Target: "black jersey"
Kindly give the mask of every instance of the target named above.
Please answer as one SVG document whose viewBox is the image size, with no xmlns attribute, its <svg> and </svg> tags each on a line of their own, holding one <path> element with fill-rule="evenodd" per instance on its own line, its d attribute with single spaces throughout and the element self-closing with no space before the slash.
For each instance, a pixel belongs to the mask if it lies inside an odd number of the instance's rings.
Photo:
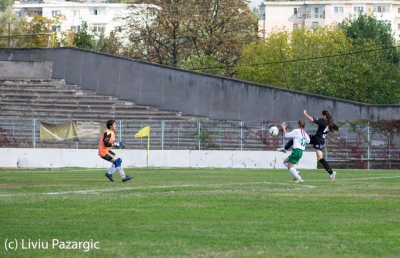
<svg viewBox="0 0 400 258">
<path fill-rule="evenodd" d="M 315 122 L 318 126 L 318 128 L 314 136 L 313 136 L 315 143 L 321 143 L 321 144 L 325 143 L 325 138 L 329 131 L 329 125 L 328 120 L 322 118 L 314 117 L 314 124 Z M 339 130 L 339 127 L 335 124 L 334 123 L 333 129 L 335 130 Z"/>
</svg>

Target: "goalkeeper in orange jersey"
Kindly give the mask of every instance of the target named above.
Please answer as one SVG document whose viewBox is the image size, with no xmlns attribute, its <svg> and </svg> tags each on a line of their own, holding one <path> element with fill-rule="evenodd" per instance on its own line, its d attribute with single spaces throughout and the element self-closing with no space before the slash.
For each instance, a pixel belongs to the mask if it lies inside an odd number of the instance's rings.
<svg viewBox="0 0 400 258">
<path fill-rule="evenodd" d="M 122 183 L 132 179 L 133 176 L 125 175 L 124 171 L 122 167 L 122 159 L 117 156 L 111 149 L 114 147 L 119 148 L 124 146 L 123 142 L 114 143 L 115 139 L 115 133 L 117 126 L 115 120 L 108 120 L 106 126 L 107 124 L 107 130 L 105 130 L 100 139 L 98 150 L 98 155 L 103 159 L 108 161 L 112 163 L 112 164 L 109 170 L 105 175 L 110 181 L 114 182 L 112 175 L 115 170 L 117 170 L 119 174 L 122 179 Z"/>
</svg>

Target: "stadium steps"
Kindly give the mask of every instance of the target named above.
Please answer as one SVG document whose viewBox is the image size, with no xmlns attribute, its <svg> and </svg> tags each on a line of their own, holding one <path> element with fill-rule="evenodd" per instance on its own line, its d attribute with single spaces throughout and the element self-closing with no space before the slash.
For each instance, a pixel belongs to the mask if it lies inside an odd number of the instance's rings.
<svg viewBox="0 0 400 258">
<path fill-rule="evenodd" d="M 65 84 L 65 80 L 63 79 L 29 79 L 5 78 L 0 78 L 0 84 L 10 83 L 13 84 L 31 84 L 29 85 L 36 84 L 48 84 L 52 85 L 56 83 Z"/>
<path fill-rule="evenodd" d="M 40 141 L 40 132 L 38 122 L 61 123 L 73 120 L 100 122 L 102 126 L 109 119 L 135 121 L 146 121 L 146 125 L 151 124 L 153 133 L 151 147 L 161 150 L 161 134 L 157 133 L 161 131 L 160 121 L 185 121 L 189 119 L 203 119 L 196 117 L 182 117 L 179 112 L 161 111 L 156 107 L 136 105 L 133 101 L 119 101 L 116 97 L 99 95 L 92 91 L 80 89 L 78 85 L 67 85 L 64 80 L 50 80 L 0 79 L 0 118 L 2 122 L 1 128 L 7 130 L 7 136 L 12 142 L 16 142 L 20 148 L 24 147 L 29 148 L 74 148 L 97 149 L 98 139 L 88 139 L 77 142 L 69 141 L 52 142 Z M 129 128 L 124 128 L 125 135 L 124 140 L 128 146 L 135 148 L 139 142 L 139 147 L 144 144 L 147 149 L 147 142 L 134 138 L 134 134 L 138 132 L 144 125 L 138 122 L 136 126 Z M 33 128 L 32 119 L 36 120 L 36 128 Z M 184 145 L 182 149 L 188 149 Z"/>
<path fill-rule="evenodd" d="M 70 109 L 83 109 L 106 110 L 112 109 L 127 110 L 157 110 L 157 109 L 145 106 L 141 106 L 135 105 L 132 102 L 118 101 L 90 100 L 85 99 L 72 101 L 70 100 L 62 99 L 57 101 L 44 99 L 33 99 L 29 100 L 17 98 L 15 99 L 2 99 L 0 102 L 0 106 L 4 107 L 10 105 L 23 108 L 25 107 L 40 108 L 47 108 Z"/>
<path fill-rule="evenodd" d="M 119 119 L 134 120 L 185 120 L 189 118 L 181 117 L 180 112 L 160 111 L 157 107 L 140 106 L 130 101 L 120 101 L 116 97 L 110 96 L 96 95 L 95 91 L 87 90 L 82 90 L 76 85 L 67 85 L 64 80 L 50 80 L 0 79 L 0 117 L 27 118 L 35 118 L 74 119 L 97 120 Z"/>
<path fill-rule="evenodd" d="M 131 112 L 127 109 L 121 110 L 117 109 L 113 110 L 106 109 L 102 110 L 93 109 L 89 108 L 72 108 L 68 109 L 50 108 L 35 108 L 31 106 L 3 106 L 1 109 L 3 116 L 22 117 L 43 117 L 62 118 L 77 119 L 81 120 L 84 119 L 89 120 L 93 119 L 100 120 L 105 120 L 113 118 L 115 119 L 136 120 L 144 120 L 148 119 L 163 120 L 176 120 L 177 114 L 173 112 L 160 111 L 147 109 L 143 111 L 142 110 Z"/>
</svg>

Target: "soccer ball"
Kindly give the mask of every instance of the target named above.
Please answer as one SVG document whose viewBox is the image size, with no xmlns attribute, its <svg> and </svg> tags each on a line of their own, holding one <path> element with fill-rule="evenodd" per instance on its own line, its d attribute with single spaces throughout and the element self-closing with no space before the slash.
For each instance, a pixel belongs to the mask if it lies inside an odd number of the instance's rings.
<svg viewBox="0 0 400 258">
<path fill-rule="evenodd" d="M 279 134 L 279 130 L 277 126 L 272 126 L 268 129 L 270 130 L 268 131 L 270 135 L 275 136 L 277 136 Z"/>
</svg>

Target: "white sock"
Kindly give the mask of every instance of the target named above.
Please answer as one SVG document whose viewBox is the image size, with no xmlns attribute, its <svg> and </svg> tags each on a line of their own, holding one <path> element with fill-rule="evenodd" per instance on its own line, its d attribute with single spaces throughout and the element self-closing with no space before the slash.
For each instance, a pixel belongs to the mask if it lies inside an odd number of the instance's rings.
<svg viewBox="0 0 400 258">
<path fill-rule="evenodd" d="M 112 164 L 108 172 L 107 173 L 112 175 L 116 169 L 114 164 Z"/>
<path fill-rule="evenodd" d="M 303 180 L 302 179 L 298 173 L 297 172 L 295 168 L 293 167 L 289 169 L 289 170 L 294 177 L 299 180 Z"/>
<path fill-rule="evenodd" d="M 284 165 L 286 168 L 290 168 L 288 167 L 289 165 L 289 163 L 284 163 Z"/>
<path fill-rule="evenodd" d="M 124 179 L 126 176 L 122 167 L 120 166 L 115 169 L 118 171 L 118 172 L 121 178 Z"/>
</svg>

